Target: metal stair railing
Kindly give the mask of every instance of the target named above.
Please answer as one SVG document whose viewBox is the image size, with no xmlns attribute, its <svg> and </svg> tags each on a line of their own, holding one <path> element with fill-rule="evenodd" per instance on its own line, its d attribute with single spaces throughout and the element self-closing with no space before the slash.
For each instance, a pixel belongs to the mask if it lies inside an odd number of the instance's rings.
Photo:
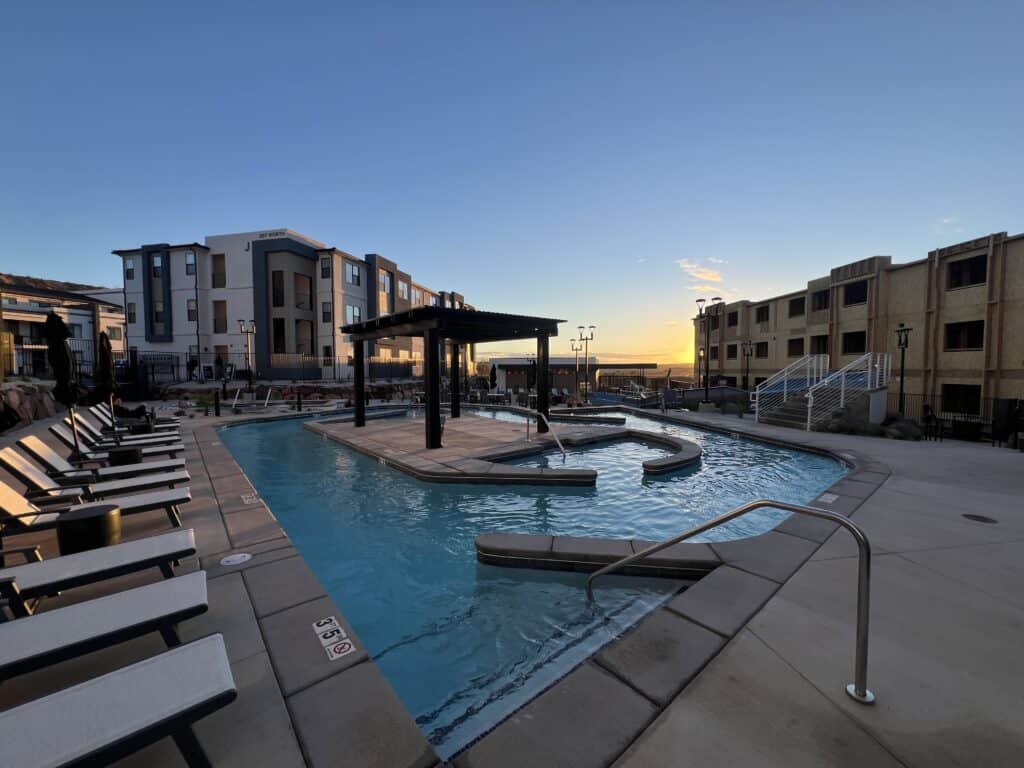
<svg viewBox="0 0 1024 768">
<path fill-rule="evenodd" d="M 869 353 L 861 356 L 808 389 L 804 396 L 807 402 L 806 431 L 828 419 L 832 413 L 846 406 L 847 401 L 865 392 L 887 386 L 891 371 L 891 355 L 887 353 Z"/>
<path fill-rule="evenodd" d="M 829 357 L 826 353 L 816 355 L 806 355 L 788 365 L 756 387 L 752 400 L 755 412 L 755 421 L 760 421 L 760 417 L 776 409 L 789 399 L 797 396 L 828 376 Z"/>
<path fill-rule="evenodd" d="M 846 686 L 846 692 L 853 699 L 863 704 L 873 704 L 876 696 L 867 688 L 871 551 L 869 541 L 862 530 L 845 517 L 831 511 L 766 499 L 761 499 L 746 503 L 674 537 L 653 545 L 603 567 L 589 575 L 586 582 L 587 601 L 594 602 L 593 582 L 598 578 L 721 525 L 757 509 L 769 507 L 827 520 L 839 525 L 851 533 L 858 545 L 858 573 L 855 671 L 854 682 Z"/>
</svg>

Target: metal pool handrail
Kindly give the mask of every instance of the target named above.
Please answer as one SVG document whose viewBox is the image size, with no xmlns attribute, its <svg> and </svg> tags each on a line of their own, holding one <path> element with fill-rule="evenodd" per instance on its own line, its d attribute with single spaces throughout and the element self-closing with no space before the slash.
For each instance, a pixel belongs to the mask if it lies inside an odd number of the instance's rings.
<svg viewBox="0 0 1024 768">
<path fill-rule="evenodd" d="M 522 409 L 525 410 L 532 414 L 539 416 L 545 423 L 548 427 L 549 432 L 554 439 L 564 459 L 566 456 L 566 452 L 561 442 L 547 417 L 541 412 L 526 408 Z M 526 440 L 529 441 L 529 428 L 530 420 L 527 418 L 526 425 Z"/>
<path fill-rule="evenodd" d="M 858 578 L 855 681 L 846 686 L 846 692 L 853 699 L 863 704 L 873 704 L 876 697 L 867 687 L 868 634 L 869 630 L 870 570 L 871 551 L 869 542 L 863 531 L 842 515 L 826 510 L 765 499 L 761 499 L 747 503 L 678 535 L 614 562 L 590 574 L 585 582 L 588 601 L 593 602 L 593 582 L 600 577 L 723 524 L 759 508 L 769 507 L 828 520 L 841 526 L 851 533 L 858 546 Z"/>
</svg>

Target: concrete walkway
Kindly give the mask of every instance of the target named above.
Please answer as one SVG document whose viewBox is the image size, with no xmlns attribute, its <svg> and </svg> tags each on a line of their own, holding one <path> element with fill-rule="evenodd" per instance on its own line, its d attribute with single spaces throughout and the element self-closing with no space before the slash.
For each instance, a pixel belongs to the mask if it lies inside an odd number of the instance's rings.
<svg viewBox="0 0 1024 768">
<path fill-rule="evenodd" d="M 1024 761 L 1024 666 L 1020 658 L 1024 634 L 1024 454 L 973 442 L 913 443 L 789 430 L 726 417 L 694 415 L 692 421 L 745 429 L 764 436 L 805 440 L 809 445 L 876 455 L 893 474 L 852 516 L 870 538 L 874 550 L 869 685 L 879 699 L 871 708 L 848 699 L 843 688 L 852 679 L 857 556 L 848 535 L 840 530 L 804 565 L 614 764 L 617 768 L 726 765 L 787 766 L 1011 766 Z M 981 514 L 998 520 L 994 525 L 969 521 L 963 514 Z"/>
</svg>

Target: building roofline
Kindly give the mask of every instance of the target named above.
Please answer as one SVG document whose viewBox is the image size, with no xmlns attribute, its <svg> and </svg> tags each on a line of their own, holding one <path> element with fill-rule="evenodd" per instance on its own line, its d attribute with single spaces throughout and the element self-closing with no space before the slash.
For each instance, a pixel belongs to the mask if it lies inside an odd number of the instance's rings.
<svg viewBox="0 0 1024 768">
<path fill-rule="evenodd" d="M 210 251 L 209 247 L 196 242 L 191 243 L 175 244 L 149 244 L 131 249 L 120 249 L 112 250 L 111 254 L 119 256 L 141 253 L 143 248 L 147 248 L 159 246 L 165 247 L 169 249 L 183 249 L 187 248 L 200 249 Z"/>
</svg>

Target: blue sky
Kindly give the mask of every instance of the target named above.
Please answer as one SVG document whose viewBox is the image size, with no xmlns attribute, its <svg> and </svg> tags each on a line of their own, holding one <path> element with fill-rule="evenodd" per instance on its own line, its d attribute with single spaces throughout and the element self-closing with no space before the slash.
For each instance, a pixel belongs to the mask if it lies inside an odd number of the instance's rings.
<svg viewBox="0 0 1024 768">
<path fill-rule="evenodd" d="M 1015 35 L 1024 25 L 1024 4 L 860 3 L 834 9 L 830 3 L 373 3 L 360 7 L 329 3 L 93 3 L 10 3 L 3 13 L 5 45 L 0 54 L 0 219 L 5 235 L 0 270 L 116 285 L 121 279 L 111 248 L 253 229 L 290 227 L 353 253 L 379 252 L 397 261 L 429 286 L 459 290 L 481 308 L 535 313 L 598 326 L 595 354 L 681 360 L 690 356 L 689 318 L 699 291 L 754 298 L 791 289 L 839 264 L 879 253 L 901 261 L 923 257 L 929 249 L 995 231 L 1024 230 L 1024 64 Z M 568 328 L 552 351 L 568 350 Z"/>
</svg>

